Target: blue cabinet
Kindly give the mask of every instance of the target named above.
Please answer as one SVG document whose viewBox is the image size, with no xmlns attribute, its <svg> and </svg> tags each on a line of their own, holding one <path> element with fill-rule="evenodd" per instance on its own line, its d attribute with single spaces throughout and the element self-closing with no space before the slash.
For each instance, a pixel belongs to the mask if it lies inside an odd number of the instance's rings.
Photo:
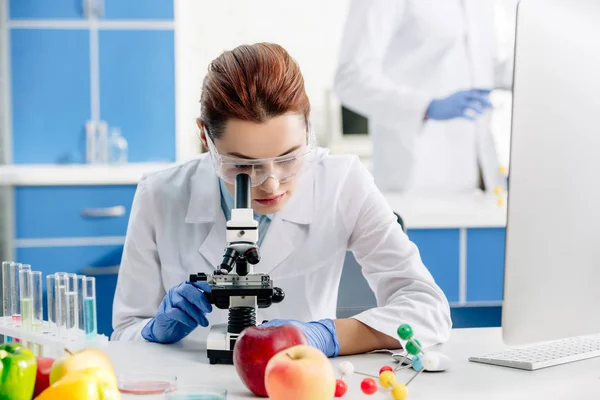
<svg viewBox="0 0 600 400">
<path fill-rule="evenodd" d="M 9 17 L 12 19 L 63 19 L 84 19 L 83 7 L 84 0 L 9 0 Z"/>
<path fill-rule="evenodd" d="M 74 29 L 12 29 L 11 33 L 12 123 L 13 163 L 45 163 L 80 162 L 85 155 L 84 138 L 84 122 L 90 118 L 90 72 L 89 31 Z"/>
<path fill-rule="evenodd" d="M 467 231 L 467 302 L 492 301 L 501 301 L 503 298 L 503 291 L 505 248 L 505 228 L 472 228 Z"/>
<path fill-rule="evenodd" d="M 459 229 L 409 229 L 407 233 L 409 237 L 418 247 L 423 262 L 433 276 L 436 282 L 444 292 L 449 302 L 457 302 L 459 298 L 459 242 L 460 238 Z"/>
<path fill-rule="evenodd" d="M 175 161 L 175 101 L 174 58 L 174 33 L 169 30 L 142 31 L 126 30 L 101 30 L 99 34 L 100 80 L 100 117 L 111 126 L 118 126 L 129 143 L 129 162 L 160 161 Z"/>
<path fill-rule="evenodd" d="M 100 271 L 104 268 L 109 268 L 120 264 L 123 246 L 76 246 L 70 247 L 55 246 L 51 247 L 38 247 L 18 248 L 16 254 L 18 262 L 32 264 L 32 270 L 42 271 L 44 278 L 44 298 L 47 292 L 45 277 L 56 272 L 63 272 L 80 274 L 85 273 L 87 267 L 96 267 Z M 109 336 L 112 332 L 112 305 L 117 279 L 117 274 L 97 274 L 96 279 L 97 304 L 98 332 Z M 46 300 L 44 300 L 45 318 L 47 320 L 47 311 Z"/>
<path fill-rule="evenodd" d="M 91 3 L 99 9 L 104 8 L 104 12 L 99 15 L 99 19 L 112 19 L 131 20 L 142 19 L 146 20 L 151 19 L 158 19 L 162 20 L 174 18 L 174 4 L 173 0 L 92 0 Z M 87 0 L 9 0 L 9 15 L 11 19 L 50 19 L 63 20 L 82 19 L 86 18 L 84 11 L 84 5 Z"/>
<path fill-rule="evenodd" d="M 137 185 L 117 185 L 115 186 L 49 186 L 39 187 L 27 186 L 15 188 L 16 259 L 20 262 L 32 265 L 32 269 L 42 271 L 44 276 L 58 272 L 76 273 L 96 277 L 98 328 L 100 333 L 107 335 L 112 334 L 112 306 L 117 280 L 117 273 L 121 260 L 123 249 L 123 238 L 126 234 L 128 220 Z M 122 211 L 107 217 L 102 216 L 108 210 L 108 215 L 114 206 L 123 207 Z"/>
<path fill-rule="evenodd" d="M 63 238 L 117 236 L 125 236 L 131 206 L 136 187 L 134 184 L 123 186 L 87 186 L 43 187 L 19 187 L 15 189 L 16 233 L 18 239 L 45 238 Z"/>
<path fill-rule="evenodd" d="M 104 0 L 104 19 L 174 19 L 174 4 L 173 0 Z"/>
</svg>

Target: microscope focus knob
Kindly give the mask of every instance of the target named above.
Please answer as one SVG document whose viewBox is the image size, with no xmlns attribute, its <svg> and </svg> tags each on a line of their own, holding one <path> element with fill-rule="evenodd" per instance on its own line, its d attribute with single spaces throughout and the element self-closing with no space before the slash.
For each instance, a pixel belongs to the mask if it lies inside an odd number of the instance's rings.
<svg viewBox="0 0 600 400">
<path fill-rule="evenodd" d="M 275 287 L 273 289 L 272 302 L 275 303 L 279 303 L 284 300 L 285 296 L 285 294 L 281 288 Z"/>
</svg>

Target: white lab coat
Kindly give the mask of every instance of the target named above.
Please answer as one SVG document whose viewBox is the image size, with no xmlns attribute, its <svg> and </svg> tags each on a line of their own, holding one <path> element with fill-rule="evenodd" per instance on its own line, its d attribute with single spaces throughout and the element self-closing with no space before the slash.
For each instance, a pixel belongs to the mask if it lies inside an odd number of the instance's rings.
<svg viewBox="0 0 600 400">
<path fill-rule="evenodd" d="M 378 187 L 384 191 L 455 193 L 474 190 L 479 186 L 479 166 L 487 189 L 505 185 L 503 176 L 499 173 L 499 161 L 491 131 L 488 112 L 476 122 L 459 119 L 444 121 L 423 120 L 427 107 L 433 98 L 445 97 L 461 89 L 511 87 L 512 69 L 511 24 L 504 25 L 502 29 L 495 29 L 494 10 L 505 10 L 501 3 L 490 0 L 354 0 L 351 3 L 341 46 L 338 70 L 335 77 L 335 92 L 345 106 L 369 118 L 369 130 L 373 147 L 373 173 Z M 495 40 L 499 35 L 504 41 Z"/>
<path fill-rule="evenodd" d="M 370 174 L 355 156 L 333 156 L 319 148 L 319 159 L 312 169 L 301 177 L 296 191 L 285 208 L 274 216 L 260 249 L 262 259 L 253 272 L 269 273 L 275 284 L 286 292 L 283 302 L 257 311 L 257 322 L 278 318 L 308 321 L 335 317 L 339 285 L 346 251 L 352 249 L 377 300 L 378 306 L 354 317 L 377 330 L 397 338 L 396 330 L 401 323 L 411 323 L 417 337 L 426 346 L 446 341 L 450 335 L 451 323 L 448 301 L 422 262 L 417 248 L 402 230 L 385 199 L 375 186 Z M 205 153 L 199 159 L 147 176 L 140 182 L 133 202 L 114 302 L 112 340 L 141 340 L 141 330 L 154 314 L 167 291 L 197 272 L 212 273 L 222 260 L 224 250 L 226 222 L 221 208 L 218 181 L 209 157 Z M 227 311 L 215 308 L 207 317 L 211 324 L 227 322 Z M 190 336 L 195 339 L 205 340 L 209 328 L 198 327 Z"/>
</svg>

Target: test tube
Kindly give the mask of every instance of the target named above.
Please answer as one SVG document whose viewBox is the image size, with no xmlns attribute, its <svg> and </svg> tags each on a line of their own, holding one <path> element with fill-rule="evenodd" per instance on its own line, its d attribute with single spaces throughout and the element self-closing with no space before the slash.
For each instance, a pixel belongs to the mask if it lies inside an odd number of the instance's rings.
<svg viewBox="0 0 600 400">
<path fill-rule="evenodd" d="M 2 264 L 2 297 L 3 311 L 2 316 L 5 317 L 12 316 L 11 301 L 11 282 L 10 278 L 12 265 L 15 262 L 9 261 L 3 261 Z M 8 321 L 3 319 L 3 323 Z"/>
<path fill-rule="evenodd" d="M 95 277 L 86 277 L 84 286 L 83 297 L 85 328 L 86 339 L 90 340 L 95 338 L 97 335 L 97 325 L 96 302 Z"/>
<path fill-rule="evenodd" d="M 32 326 L 34 330 L 41 331 L 43 323 L 43 306 L 42 273 L 41 271 L 32 271 L 31 274 L 32 285 L 33 295 L 33 317 Z"/>
<path fill-rule="evenodd" d="M 20 304 L 21 328 L 25 330 L 31 330 L 33 319 L 33 289 L 31 273 L 31 266 L 27 264 L 22 264 L 19 270 L 19 282 Z"/>
<path fill-rule="evenodd" d="M 66 325 L 67 323 L 68 334 L 69 338 L 76 337 L 79 326 L 78 320 L 79 315 L 78 308 L 78 300 L 77 296 L 78 292 L 78 284 L 77 275 L 73 273 L 69 273 L 67 276 L 67 308 L 68 306 Z"/>
<path fill-rule="evenodd" d="M 85 332 L 84 311 L 84 305 L 83 301 L 84 297 L 84 289 L 86 282 L 86 275 L 77 275 L 77 289 L 78 311 L 78 329 Z"/>
<path fill-rule="evenodd" d="M 53 274 L 46 276 L 47 305 L 47 309 L 49 328 L 52 334 L 56 334 L 56 295 L 55 288 L 56 290 L 55 275 Z"/>
<path fill-rule="evenodd" d="M 55 310 L 55 314 L 56 332 L 59 337 L 65 337 L 67 333 L 66 329 L 67 311 L 67 274 L 63 272 L 59 272 L 54 274 L 55 288 L 54 294 Z"/>
<path fill-rule="evenodd" d="M 10 288 L 10 301 L 9 301 L 11 317 L 13 321 L 20 321 L 20 301 L 19 278 L 19 272 L 23 264 L 13 262 L 10 267 L 9 282 Z"/>
</svg>

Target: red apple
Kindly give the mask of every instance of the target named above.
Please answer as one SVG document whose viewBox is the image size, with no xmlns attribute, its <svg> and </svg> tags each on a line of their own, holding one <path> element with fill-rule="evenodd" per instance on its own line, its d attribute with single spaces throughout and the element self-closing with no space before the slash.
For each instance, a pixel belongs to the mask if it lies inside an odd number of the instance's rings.
<svg viewBox="0 0 600 400">
<path fill-rule="evenodd" d="M 55 360 L 51 358 L 43 357 L 37 357 L 37 370 L 33 397 L 36 397 L 43 392 L 46 388 L 50 386 L 50 374 L 51 368 Z"/>
<path fill-rule="evenodd" d="M 267 393 L 265 386 L 265 369 L 271 357 L 283 350 L 298 345 L 309 345 L 306 337 L 300 328 L 290 324 L 285 325 L 268 327 L 249 327 L 243 330 L 238 338 L 234 347 L 233 356 L 234 365 L 239 376 L 246 387 L 256 395 L 266 397 Z"/>
</svg>

